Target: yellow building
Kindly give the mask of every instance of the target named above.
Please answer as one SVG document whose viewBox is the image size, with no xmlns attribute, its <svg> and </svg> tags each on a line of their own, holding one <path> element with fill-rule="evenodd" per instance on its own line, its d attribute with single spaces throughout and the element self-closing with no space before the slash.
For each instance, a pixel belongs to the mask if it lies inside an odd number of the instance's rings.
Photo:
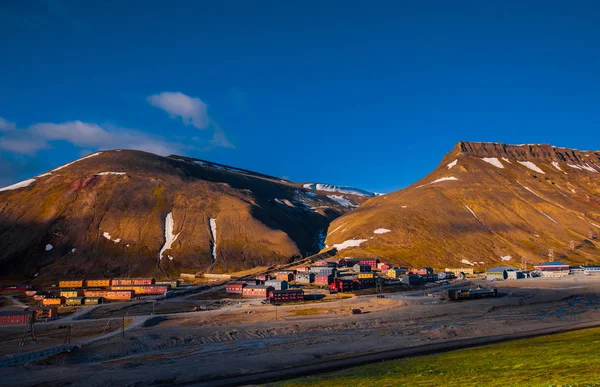
<svg viewBox="0 0 600 387">
<path fill-rule="evenodd" d="M 44 298 L 42 301 L 42 305 L 59 305 L 63 304 L 64 300 L 64 298 L 60 297 L 58 298 Z"/>
<path fill-rule="evenodd" d="M 405 274 L 405 270 L 400 269 L 396 268 L 392 268 L 394 269 L 389 269 L 386 273 L 389 278 L 400 278 Z"/>
<path fill-rule="evenodd" d="M 90 280 L 86 280 L 86 287 L 110 287 L 111 285 L 111 280 L 109 279 L 92 279 Z"/>
<path fill-rule="evenodd" d="M 445 268 L 444 272 L 451 272 L 455 274 L 457 277 L 461 272 L 464 273 L 466 275 L 473 275 L 474 273 L 474 269 L 472 268 L 468 268 L 465 267 L 461 268 Z"/>
<path fill-rule="evenodd" d="M 358 278 L 361 279 L 371 279 L 375 278 L 375 274 L 372 272 L 368 272 L 364 273 L 358 273 Z"/>
<path fill-rule="evenodd" d="M 75 289 L 73 290 L 61 290 L 60 295 L 62 297 L 68 298 L 81 297 L 83 296 L 83 291 L 80 289 Z"/>
<path fill-rule="evenodd" d="M 59 281 L 59 287 L 62 288 L 79 288 L 83 287 L 83 280 L 61 280 L 63 281 Z"/>
</svg>

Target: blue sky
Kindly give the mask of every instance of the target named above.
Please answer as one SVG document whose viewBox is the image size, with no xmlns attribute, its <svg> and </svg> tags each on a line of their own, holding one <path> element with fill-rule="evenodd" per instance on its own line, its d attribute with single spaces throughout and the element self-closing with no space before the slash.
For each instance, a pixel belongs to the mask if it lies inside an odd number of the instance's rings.
<svg viewBox="0 0 600 387">
<path fill-rule="evenodd" d="M 459 140 L 517 143 L 545 143 L 582 149 L 600 149 L 600 46 L 600 7 L 592 2 L 464 1 L 329 1 L 179 1 L 175 3 L 148 1 L 48 1 L 3 2 L 0 6 L 0 184 L 9 184 L 61 165 L 94 150 L 127 147 L 199 157 L 300 181 L 312 181 L 349 185 L 386 193 L 403 187 L 426 175 Z"/>
</svg>

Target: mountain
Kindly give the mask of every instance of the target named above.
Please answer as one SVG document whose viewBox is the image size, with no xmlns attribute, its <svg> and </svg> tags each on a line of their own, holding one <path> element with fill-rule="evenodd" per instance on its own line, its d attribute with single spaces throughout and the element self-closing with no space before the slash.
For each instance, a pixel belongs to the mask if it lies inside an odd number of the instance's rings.
<svg viewBox="0 0 600 387">
<path fill-rule="evenodd" d="M 163 157 L 139 151 L 116 150 L 98 152 L 17 184 L 0 189 L 0 277 L 7 279 L 48 281 L 57 279 L 105 276 L 139 276 L 146 275 L 173 276 L 183 272 L 211 271 L 216 272 L 233 271 L 288 261 L 296 257 L 318 252 L 330 221 L 363 202 L 368 197 L 349 193 L 333 195 L 326 191 L 305 189 L 301 184 L 254 172 L 208 161 L 179 156 Z"/>
<path fill-rule="evenodd" d="M 600 262 L 600 246 L 597 236 L 600 231 L 600 152 L 574 150 L 541 144 L 510 145 L 498 143 L 480 143 L 460 142 L 442 160 L 438 167 L 423 179 L 402 190 L 371 198 L 356 209 L 334 220 L 328 230 L 326 245 L 338 247 L 340 256 L 361 256 L 378 257 L 396 264 L 409 266 L 458 267 L 471 266 L 481 269 L 501 264 L 515 264 L 541 262 L 554 259 L 573 264 Z M 550 249 L 554 257 L 549 258 Z"/>
</svg>

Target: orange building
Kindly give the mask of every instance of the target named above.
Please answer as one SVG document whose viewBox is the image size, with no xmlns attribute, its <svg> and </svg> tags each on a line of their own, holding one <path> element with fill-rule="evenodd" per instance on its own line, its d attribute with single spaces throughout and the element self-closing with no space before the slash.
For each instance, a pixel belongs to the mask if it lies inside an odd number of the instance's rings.
<svg viewBox="0 0 600 387">
<path fill-rule="evenodd" d="M 42 305 L 60 305 L 64 304 L 65 297 L 54 297 L 52 298 L 44 298 L 42 301 Z"/>
<path fill-rule="evenodd" d="M 109 300 L 131 300 L 134 295 L 134 291 L 130 290 L 84 290 L 84 294 L 86 298 L 90 297 L 95 298 L 100 297 Z"/>
<path fill-rule="evenodd" d="M 155 279 L 153 278 L 116 278 L 111 281 L 111 285 L 113 286 L 134 285 L 150 285 L 155 284 Z"/>
<path fill-rule="evenodd" d="M 135 292 L 135 295 L 162 295 L 170 289 L 170 285 L 124 285 L 120 286 L 112 286 L 111 289 L 114 290 L 131 290 Z"/>
<path fill-rule="evenodd" d="M 59 281 L 59 288 L 79 288 L 83 287 L 83 280 L 63 280 Z"/>
<path fill-rule="evenodd" d="M 87 280 L 85 281 L 86 287 L 110 287 L 111 285 L 111 280 L 109 279 L 90 279 L 92 280 Z"/>
</svg>

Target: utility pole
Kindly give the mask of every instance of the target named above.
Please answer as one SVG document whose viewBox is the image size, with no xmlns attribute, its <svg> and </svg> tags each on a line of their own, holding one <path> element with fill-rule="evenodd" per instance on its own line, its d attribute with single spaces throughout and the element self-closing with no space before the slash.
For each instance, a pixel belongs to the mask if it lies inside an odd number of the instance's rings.
<svg viewBox="0 0 600 387">
<path fill-rule="evenodd" d="M 67 332 L 65 337 L 64 344 L 70 345 L 71 343 L 71 329 L 73 325 L 71 324 L 67 326 Z"/>
<path fill-rule="evenodd" d="M 28 334 L 30 334 L 31 338 L 33 344 L 37 344 L 37 339 L 35 334 L 34 317 L 33 312 L 30 317 L 30 319 L 23 336 L 21 341 L 20 342 L 19 346 L 24 346 Z"/>
<path fill-rule="evenodd" d="M 129 309 L 125 314 L 122 319 L 122 338 L 126 337 L 125 336 L 125 319 L 129 312 Z"/>
</svg>

